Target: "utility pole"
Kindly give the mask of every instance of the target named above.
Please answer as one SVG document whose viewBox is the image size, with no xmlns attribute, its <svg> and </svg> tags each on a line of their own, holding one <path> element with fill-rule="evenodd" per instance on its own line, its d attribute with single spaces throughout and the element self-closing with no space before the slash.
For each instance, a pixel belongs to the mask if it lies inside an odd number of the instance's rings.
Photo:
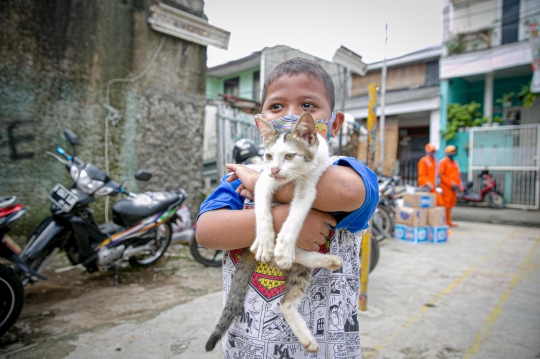
<svg viewBox="0 0 540 359">
<path fill-rule="evenodd" d="M 347 68 L 343 66 L 343 77 L 341 82 L 342 84 L 342 104 L 341 109 L 345 114 L 345 108 L 347 93 Z M 343 125 L 340 129 L 339 133 L 338 144 L 338 155 L 341 156 L 342 154 L 342 137 Z M 330 131 L 330 129 L 327 130 Z"/>
<path fill-rule="evenodd" d="M 379 129 L 379 143 L 380 151 L 379 172 L 382 173 L 384 168 L 384 141 L 385 119 L 385 103 L 386 81 L 387 72 L 386 55 L 387 38 L 388 26 L 386 22 L 385 27 L 385 35 L 384 56 L 382 74 L 381 97 L 381 109 Z"/>
</svg>

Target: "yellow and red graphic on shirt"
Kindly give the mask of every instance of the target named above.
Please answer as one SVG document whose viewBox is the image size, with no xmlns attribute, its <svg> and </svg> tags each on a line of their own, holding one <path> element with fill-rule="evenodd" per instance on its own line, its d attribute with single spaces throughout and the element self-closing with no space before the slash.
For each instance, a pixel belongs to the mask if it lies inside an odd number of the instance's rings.
<svg viewBox="0 0 540 359">
<path fill-rule="evenodd" d="M 272 300 L 284 294 L 286 283 L 282 270 L 270 263 L 258 262 L 257 266 L 251 277 L 250 286 L 268 301 Z M 242 255 L 243 249 L 238 249 L 234 250 L 230 250 L 229 254 L 235 266 L 238 267 L 239 262 Z M 320 246 L 318 253 L 328 253 L 330 249 L 330 240 L 334 234 L 334 230 L 331 230 L 324 244 Z M 314 268 L 313 274 L 317 273 L 321 268 Z"/>
</svg>

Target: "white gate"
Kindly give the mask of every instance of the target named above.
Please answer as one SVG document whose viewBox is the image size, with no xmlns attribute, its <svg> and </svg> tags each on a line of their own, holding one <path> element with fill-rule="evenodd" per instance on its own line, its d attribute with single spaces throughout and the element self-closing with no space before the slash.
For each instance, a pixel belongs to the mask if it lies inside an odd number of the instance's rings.
<svg viewBox="0 0 540 359">
<path fill-rule="evenodd" d="M 217 175 L 218 180 L 227 173 L 225 166 L 228 163 L 234 163 L 234 159 L 232 155 L 233 151 L 234 143 L 238 140 L 243 138 L 252 139 L 257 146 L 262 143 L 262 138 L 255 124 L 255 115 L 242 112 L 236 108 L 225 105 L 219 105 L 217 117 Z"/>
<path fill-rule="evenodd" d="M 482 180 L 477 177 L 482 170 L 488 169 L 497 182 L 497 187 L 503 194 L 508 207 L 535 209 L 539 209 L 540 201 L 540 123 L 531 125 L 525 125 L 490 127 L 471 128 L 469 140 L 469 165 L 468 180 L 474 182 L 473 190 L 479 191 L 482 186 Z"/>
</svg>

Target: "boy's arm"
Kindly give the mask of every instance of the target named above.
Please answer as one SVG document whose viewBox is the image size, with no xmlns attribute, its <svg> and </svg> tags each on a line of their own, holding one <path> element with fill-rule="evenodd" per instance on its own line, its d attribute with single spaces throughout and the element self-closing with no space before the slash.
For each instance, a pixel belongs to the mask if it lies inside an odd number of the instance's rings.
<svg viewBox="0 0 540 359">
<path fill-rule="evenodd" d="M 358 230 L 367 228 L 367 221 L 371 218 L 379 200 L 377 176 L 357 159 L 348 157 L 339 159 L 323 173 L 317 187 L 317 197 L 312 207 L 325 212 L 341 212 L 350 214 L 343 217 L 355 221 L 346 224 L 345 228 Z M 243 166 L 237 165 L 227 165 L 228 172 L 233 172 L 230 180 L 240 178 L 243 184 L 239 189 L 253 193 L 259 173 Z M 289 203 L 293 197 L 293 186 L 284 186 L 274 194 L 274 199 L 281 203 Z"/>
<path fill-rule="evenodd" d="M 255 210 L 213 210 L 202 213 L 198 218 L 196 235 L 198 243 L 208 248 L 226 250 L 249 247 L 253 242 L 255 238 Z M 297 241 L 297 245 L 306 250 L 313 251 L 317 251 L 322 243 L 324 244 L 329 233 L 330 229 L 326 224 L 336 226 L 337 222 L 330 214 L 312 209 L 306 218 Z M 279 205 L 272 208 L 274 229 L 278 234 L 288 214 L 289 205 Z"/>
</svg>

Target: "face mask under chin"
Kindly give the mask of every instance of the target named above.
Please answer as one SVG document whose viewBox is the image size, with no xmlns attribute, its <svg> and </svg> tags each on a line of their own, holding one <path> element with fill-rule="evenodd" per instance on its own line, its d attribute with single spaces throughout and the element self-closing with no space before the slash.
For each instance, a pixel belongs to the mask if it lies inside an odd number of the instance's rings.
<svg viewBox="0 0 540 359">
<path fill-rule="evenodd" d="M 290 115 L 283 116 L 270 121 L 269 121 L 277 131 L 288 131 L 295 125 L 301 115 L 289 114 Z M 335 120 L 336 115 L 334 111 L 330 119 L 314 119 L 317 130 L 317 132 L 328 140 L 331 138 L 331 129 Z"/>
</svg>

